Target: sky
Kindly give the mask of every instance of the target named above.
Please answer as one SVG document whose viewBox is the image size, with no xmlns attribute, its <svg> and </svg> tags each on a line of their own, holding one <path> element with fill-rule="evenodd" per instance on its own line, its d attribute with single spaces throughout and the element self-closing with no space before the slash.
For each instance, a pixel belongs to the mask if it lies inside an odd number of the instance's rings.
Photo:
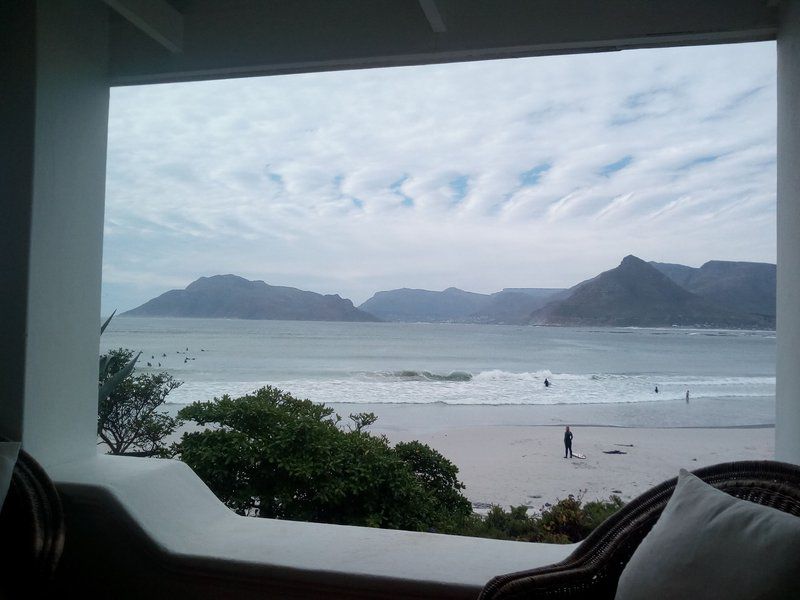
<svg viewBox="0 0 800 600">
<path fill-rule="evenodd" d="M 649 260 L 698 266 L 711 259 L 776 262 L 776 63 L 774 42 L 446 64 L 113 88 L 110 107 L 102 300 L 104 312 L 130 309 L 170 289 L 182 289 L 198 277 L 232 273 L 251 279 L 350 298 L 357 306 L 378 291 L 406 287 L 439 290 L 452 286 L 487 294 L 508 287 L 568 287 L 617 265 L 628 253 Z"/>
</svg>

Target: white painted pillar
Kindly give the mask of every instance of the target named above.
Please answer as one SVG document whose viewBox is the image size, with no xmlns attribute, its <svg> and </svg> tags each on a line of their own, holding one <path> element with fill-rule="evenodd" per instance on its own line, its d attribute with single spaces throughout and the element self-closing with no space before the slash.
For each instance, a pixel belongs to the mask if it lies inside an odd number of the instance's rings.
<svg viewBox="0 0 800 600">
<path fill-rule="evenodd" d="M 22 437 L 27 302 L 28 256 L 33 170 L 33 142 L 35 123 L 33 106 L 35 102 L 35 29 L 36 10 L 34 2 L 0 3 L 0 98 L 0 210 L 0 318 L 0 435 L 16 441 Z"/>
<path fill-rule="evenodd" d="M 0 280 L 4 285 L 0 306 L 0 395 L 0 433 L 22 441 L 25 448 L 46 465 L 80 458 L 95 454 L 101 266 L 109 90 L 107 82 L 108 8 L 100 2 L 62 0 L 11 2 L 0 10 L 0 34 L 14 34 L 0 45 L 19 44 L 0 59 L 0 74 L 14 73 L 14 85 L 8 88 L 12 102 L 0 107 L 0 128 L 13 136 L 3 139 L 0 174 L 18 172 L 4 191 L 4 211 L 0 233 L 6 235 L 0 256 Z"/>
<path fill-rule="evenodd" d="M 777 377 L 776 402 L 776 459 L 800 465 L 800 0 L 783 1 L 777 44 L 778 113 L 777 118 L 777 303 Z"/>
</svg>

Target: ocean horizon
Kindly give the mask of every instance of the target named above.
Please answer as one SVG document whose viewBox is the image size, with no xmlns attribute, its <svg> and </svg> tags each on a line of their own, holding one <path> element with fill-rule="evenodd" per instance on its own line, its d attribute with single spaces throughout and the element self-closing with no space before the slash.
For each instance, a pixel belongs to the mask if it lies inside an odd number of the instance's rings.
<svg viewBox="0 0 800 600">
<path fill-rule="evenodd" d="M 464 421 L 465 426 L 490 425 L 581 423 L 586 425 L 700 427 L 771 426 L 774 422 L 775 366 L 775 331 L 658 328 L 547 327 L 473 324 L 370 323 L 116 317 L 101 338 L 101 351 L 123 347 L 142 352 L 137 372 L 166 371 L 184 383 L 167 397 L 171 413 L 187 403 L 210 400 L 225 394 L 236 397 L 270 384 L 299 397 L 330 405 L 346 414 L 363 410 L 375 411 L 400 423 L 430 419 L 443 422 Z"/>
</svg>

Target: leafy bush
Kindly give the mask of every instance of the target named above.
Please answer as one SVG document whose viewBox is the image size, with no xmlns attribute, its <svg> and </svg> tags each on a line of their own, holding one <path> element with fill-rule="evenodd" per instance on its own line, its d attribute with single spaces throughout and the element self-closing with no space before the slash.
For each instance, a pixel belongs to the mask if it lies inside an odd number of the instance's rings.
<svg viewBox="0 0 800 600">
<path fill-rule="evenodd" d="M 238 513 L 276 518 L 413 530 L 453 531 L 471 517 L 471 505 L 460 492 L 464 486 L 457 478 L 458 469 L 438 452 L 419 442 L 402 443 L 393 448 L 384 436 L 375 436 L 363 430 L 376 419 L 370 412 L 350 416 L 354 424 L 346 429 L 340 427 L 341 419 L 330 407 L 296 398 L 273 387 L 266 387 L 234 400 L 228 394 L 209 402 L 199 402 L 180 409 L 179 418 L 211 426 L 203 431 L 185 433 L 178 448 L 182 459 L 197 473 L 223 502 Z"/>
<path fill-rule="evenodd" d="M 611 495 L 608 501 L 595 501 L 587 502 L 583 507 L 584 522 L 587 534 L 595 529 L 608 518 L 622 508 L 625 504 L 619 496 L 615 495 Z"/>
<path fill-rule="evenodd" d="M 100 388 L 98 411 L 97 432 L 100 439 L 108 448 L 108 454 L 150 457 L 167 457 L 172 455 L 164 440 L 181 424 L 179 420 L 157 410 L 164 404 L 167 395 L 181 384 L 167 373 L 132 375 L 134 359 L 132 351 L 119 348 L 101 357 Z"/>
<path fill-rule="evenodd" d="M 476 517 L 460 533 L 465 535 L 522 541 L 550 543 L 573 543 L 583 539 L 607 518 L 619 510 L 624 504 L 618 496 L 613 495 L 606 501 L 594 501 L 583 504 L 581 498 L 571 496 L 543 509 L 540 514 L 528 514 L 528 506 L 511 507 L 508 512 L 498 506 L 493 506 L 484 517 Z"/>
<path fill-rule="evenodd" d="M 581 500 L 569 494 L 568 498 L 559 501 L 551 507 L 542 511 L 540 518 L 542 530 L 542 540 L 551 543 L 568 543 L 582 539 L 588 533 L 581 505 Z"/>
<path fill-rule="evenodd" d="M 120 354 L 109 353 L 105 355 L 101 355 L 99 359 L 99 370 L 98 399 L 100 403 L 106 400 L 113 390 L 118 386 L 121 381 L 130 376 L 141 353 L 140 351 L 134 358 L 131 352 L 127 357 L 127 361 L 123 362 Z M 116 312 L 116 309 L 101 326 L 100 331 L 100 335 L 102 335 L 112 320 Z"/>
<path fill-rule="evenodd" d="M 475 515 L 471 528 L 467 529 L 463 534 L 478 537 L 488 537 L 498 539 L 507 539 L 521 541 L 537 541 L 540 536 L 540 529 L 538 519 L 534 516 L 528 516 L 528 506 L 511 507 L 508 512 L 496 505 L 491 507 L 488 513 L 483 517 Z"/>
</svg>

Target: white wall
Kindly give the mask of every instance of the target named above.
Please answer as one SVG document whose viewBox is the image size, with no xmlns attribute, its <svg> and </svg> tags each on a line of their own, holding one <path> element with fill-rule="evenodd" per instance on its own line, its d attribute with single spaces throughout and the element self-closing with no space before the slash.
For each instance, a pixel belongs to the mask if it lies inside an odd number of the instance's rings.
<svg viewBox="0 0 800 600">
<path fill-rule="evenodd" d="M 778 61 L 778 126 L 777 239 L 778 256 L 777 261 L 777 344 L 776 459 L 800 464 L 800 0 L 791 0 L 784 3 L 777 43 Z"/>
<path fill-rule="evenodd" d="M 0 109 L 0 203 L 3 212 L 0 218 L 0 329 L 0 435 L 18 441 L 22 436 L 22 430 L 25 360 L 24 346 L 26 331 L 29 239 L 33 172 L 33 147 L 35 87 L 35 38 L 31 33 L 35 26 L 36 12 L 33 3 L 0 3 L 0 79 L 2 83 Z"/>
<path fill-rule="evenodd" d="M 11 219 L 16 227 L 12 254 L 0 257 L 2 269 L 27 269 L 27 281 L 18 276 L 11 291 L 17 303 L 9 306 L 4 302 L 3 326 L 12 336 L 8 351 L 24 355 L 24 378 L 1 413 L 3 432 L 22 439 L 24 447 L 47 465 L 95 454 L 100 290 L 108 108 L 107 59 L 107 9 L 100 2 L 77 2 L 66 0 L 43 0 L 27 4 L 35 7 L 35 14 L 15 24 L 23 26 L 20 37 L 36 41 L 32 58 L 29 49 L 11 60 L 34 60 L 35 95 L 18 101 L 15 114 L 2 114 L 6 124 L 14 119 L 30 119 L 34 125 L 33 145 L 23 159 L 29 176 L 12 190 Z M 3 379 L 16 373 L 1 365 Z"/>
</svg>

